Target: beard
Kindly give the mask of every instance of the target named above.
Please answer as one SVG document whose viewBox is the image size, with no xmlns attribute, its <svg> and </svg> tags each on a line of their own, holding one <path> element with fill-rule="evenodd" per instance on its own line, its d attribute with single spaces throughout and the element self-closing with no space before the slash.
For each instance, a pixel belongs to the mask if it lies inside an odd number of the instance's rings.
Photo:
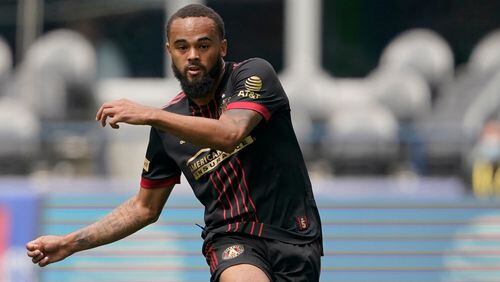
<svg viewBox="0 0 500 282">
<path fill-rule="evenodd" d="M 175 76 L 179 81 L 182 89 L 188 98 L 193 99 L 197 99 L 207 97 L 214 88 L 216 82 L 220 75 L 222 68 L 223 63 L 221 57 L 219 57 L 215 65 L 207 72 L 200 78 L 195 78 L 191 81 L 189 81 L 187 73 L 188 70 L 187 67 L 183 74 L 178 68 L 177 68 L 173 62 L 172 62 L 171 66 Z M 196 66 L 203 70 L 205 69 L 200 63 L 194 63 L 190 65 Z"/>
</svg>

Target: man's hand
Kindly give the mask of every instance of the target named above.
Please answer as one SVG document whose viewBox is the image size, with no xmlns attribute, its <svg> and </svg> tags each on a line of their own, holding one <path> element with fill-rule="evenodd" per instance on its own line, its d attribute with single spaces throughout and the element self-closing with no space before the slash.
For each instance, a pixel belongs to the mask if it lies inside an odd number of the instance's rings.
<svg viewBox="0 0 500 282">
<path fill-rule="evenodd" d="M 51 263 L 56 262 L 62 260 L 72 254 L 72 253 L 69 249 L 65 244 L 64 237 L 60 236 L 42 236 L 26 244 L 27 251 L 27 255 L 32 258 L 32 263 L 40 265 L 38 266 L 43 267 Z"/>
<path fill-rule="evenodd" d="M 158 109 L 144 106 L 126 99 L 121 99 L 106 103 L 101 106 L 96 115 L 96 120 L 101 122 L 102 127 L 106 126 L 106 121 L 108 117 L 112 119 L 109 120 L 109 125 L 113 128 L 118 129 L 119 127 L 118 122 L 122 122 L 135 125 L 144 125 L 147 121 L 153 111 Z"/>
</svg>

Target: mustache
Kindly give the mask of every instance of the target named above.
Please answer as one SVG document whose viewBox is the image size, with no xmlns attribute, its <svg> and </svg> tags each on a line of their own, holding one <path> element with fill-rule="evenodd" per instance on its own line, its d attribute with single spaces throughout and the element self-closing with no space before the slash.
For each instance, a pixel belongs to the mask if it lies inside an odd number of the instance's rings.
<svg viewBox="0 0 500 282">
<path fill-rule="evenodd" d="M 199 68 L 203 70 L 207 70 L 206 69 L 200 62 L 194 62 L 190 63 L 185 66 L 185 70 L 187 71 L 190 67 L 195 67 Z"/>
</svg>

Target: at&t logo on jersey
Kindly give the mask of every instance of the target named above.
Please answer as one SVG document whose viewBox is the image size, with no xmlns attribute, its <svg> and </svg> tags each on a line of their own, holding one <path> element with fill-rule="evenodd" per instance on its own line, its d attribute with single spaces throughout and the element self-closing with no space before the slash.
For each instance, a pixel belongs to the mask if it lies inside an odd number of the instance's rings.
<svg viewBox="0 0 500 282">
<path fill-rule="evenodd" d="M 262 80 L 257 76 L 252 76 L 248 78 L 247 79 L 245 82 L 245 88 L 250 91 L 256 92 L 261 90 L 263 83 L 262 85 Z"/>
<path fill-rule="evenodd" d="M 237 95 L 239 97 L 254 99 L 259 99 L 262 95 L 258 93 L 261 91 L 263 85 L 261 80 L 260 77 L 256 76 L 252 76 L 248 78 L 247 78 L 245 82 L 245 90 L 240 90 Z"/>
<path fill-rule="evenodd" d="M 233 259 L 237 257 L 243 253 L 244 251 L 244 246 L 239 244 L 228 247 L 228 248 L 225 249 L 222 255 L 222 259 L 225 260 Z"/>
</svg>

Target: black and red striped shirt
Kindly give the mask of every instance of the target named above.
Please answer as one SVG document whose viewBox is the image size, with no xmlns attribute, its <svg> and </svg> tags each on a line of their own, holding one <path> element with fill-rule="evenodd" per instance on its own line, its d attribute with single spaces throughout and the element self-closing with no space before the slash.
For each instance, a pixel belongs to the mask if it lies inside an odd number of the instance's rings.
<svg viewBox="0 0 500 282">
<path fill-rule="evenodd" d="M 238 146 L 232 153 L 226 153 L 215 149 L 199 147 L 186 142 L 171 134 L 152 127 L 142 175 L 141 186 L 145 188 L 163 187 L 179 182 L 180 172 L 184 173 L 196 196 L 205 207 L 205 229 L 203 237 L 226 232 L 240 232 L 291 243 L 306 243 L 321 237 L 321 224 L 305 163 L 292 127 L 289 102 L 274 70 L 270 64 L 263 59 L 253 58 L 238 64 L 227 62 L 224 75 L 214 99 L 206 105 L 198 106 L 182 93 L 176 96 L 163 110 L 184 115 L 217 119 L 223 111 L 233 109 L 246 109 L 256 111 L 264 118 Z"/>
</svg>

